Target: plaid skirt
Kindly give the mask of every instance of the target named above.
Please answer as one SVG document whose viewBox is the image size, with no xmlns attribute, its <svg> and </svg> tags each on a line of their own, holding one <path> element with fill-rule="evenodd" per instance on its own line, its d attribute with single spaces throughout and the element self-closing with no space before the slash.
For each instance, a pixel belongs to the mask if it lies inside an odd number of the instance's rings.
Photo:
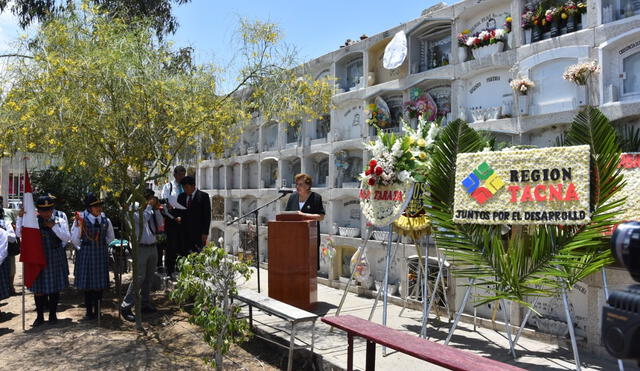
<svg viewBox="0 0 640 371">
<path fill-rule="evenodd" d="M 75 280 L 75 286 L 79 289 L 98 290 L 107 288 L 109 281 L 108 258 L 108 251 L 107 247 L 84 245 L 76 252 L 75 272 L 74 270 Z"/>
<path fill-rule="evenodd" d="M 58 243 L 52 245 L 55 247 L 43 246 L 47 263 L 46 267 L 42 270 L 29 290 L 36 294 L 53 294 L 64 290 L 69 284 L 68 276 L 69 272 L 65 249 L 61 247 L 58 239 Z"/>
<path fill-rule="evenodd" d="M 9 258 L 8 256 L 0 266 L 0 300 L 10 297 L 10 290 L 11 286 L 10 281 L 10 269 Z"/>
</svg>

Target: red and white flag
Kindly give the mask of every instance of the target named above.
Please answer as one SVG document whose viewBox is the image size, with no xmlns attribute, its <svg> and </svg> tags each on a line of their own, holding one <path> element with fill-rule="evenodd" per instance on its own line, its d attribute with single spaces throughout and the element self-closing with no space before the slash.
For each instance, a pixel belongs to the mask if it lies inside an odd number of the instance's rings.
<svg viewBox="0 0 640 371">
<path fill-rule="evenodd" d="M 28 173 L 25 167 L 25 185 L 23 201 L 24 214 L 22 222 L 20 262 L 23 262 L 24 272 L 23 270 L 25 284 L 27 288 L 31 287 L 40 273 L 46 266 L 46 260 L 42 244 L 41 234 L 39 228 L 33 197 L 31 186 Z"/>
</svg>

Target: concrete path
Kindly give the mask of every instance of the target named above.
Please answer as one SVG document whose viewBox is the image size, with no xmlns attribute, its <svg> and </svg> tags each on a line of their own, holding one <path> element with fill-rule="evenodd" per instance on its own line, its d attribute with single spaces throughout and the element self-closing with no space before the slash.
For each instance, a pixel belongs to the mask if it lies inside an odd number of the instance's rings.
<svg viewBox="0 0 640 371">
<path fill-rule="evenodd" d="M 575 366 L 571 348 L 568 343 L 561 346 L 522 336 L 516 349 L 518 358 L 514 361 L 509 352 L 509 344 L 502 323 L 495 326 L 499 331 L 478 326 L 475 332 L 472 325 L 461 321 L 450 342 L 451 346 L 530 370 L 574 370 Z M 330 327 L 318 320 L 316 325 L 315 346 L 315 354 L 323 360 L 323 369 L 346 369 L 347 353 L 347 338 L 345 333 L 339 330 L 330 331 Z M 376 352 L 376 365 L 378 370 L 444 370 L 439 367 L 398 352 L 389 352 L 386 357 L 382 357 L 382 348 L 378 346 Z M 418 336 L 421 326 L 421 313 L 407 308 L 400 318 L 401 306 L 389 304 L 387 326 Z M 334 316 L 344 291 L 318 284 L 318 303 L 315 314 Z M 374 299 L 360 297 L 353 293 L 349 293 L 342 310 L 341 314 L 350 314 L 367 320 L 374 304 Z M 279 329 L 286 328 L 280 319 L 254 310 L 254 320 L 262 323 L 257 325 L 260 332 L 281 338 L 283 343 L 288 343 L 289 337 Z M 609 356 L 597 356 L 581 350 L 582 370 L 618 370 L 617 362 Z M 427 332 L 429 339 L 443 344 L 450 326 L 445 317 L 440 323 L 432 313 Z M 365 353 L 366 343 L 360 339 L 354 338 L 354 367 L 363 370 L 365 365 Z M 268 290 L 268 272 L 261 268 L 261 293 L 266 294 Z M 297 331 L 303 341 L 311 342 L 311 326 L 306 326 Z M 373 317 L 374 322 L 382 324 L 382 300 L 380 300 Z M 257 290 L 257 282 L 255 272 L 250 280 L 241 286 Z M 626 361 L 626 370 L 638 369 L 636 365 Z M 294 357 L 302 357 L 309 356 L 297 351 Z"/>
</svg>

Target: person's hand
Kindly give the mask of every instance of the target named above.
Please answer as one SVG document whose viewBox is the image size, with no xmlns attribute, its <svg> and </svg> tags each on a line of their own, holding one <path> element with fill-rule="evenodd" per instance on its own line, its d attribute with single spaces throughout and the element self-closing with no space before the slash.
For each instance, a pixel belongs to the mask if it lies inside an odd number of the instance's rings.
<svg viewBox="0 0 640 371">
<path fill-rule="evenodd" d="M 174 220 L 177 221 L 175 222 L 180 224 L 181 222 L 181 217 L 176 217 Z"/>
<path fill-rule="evenodd" d="M 18 212 L 18 216 L 21 217 L 23 217 L 25 213 L 24 209 L 22 208 L 20 208 Z"/>
<path fill-rule="evenodd" d="M 52 228 L 55 224 L 55 222 L 51 220 L 48 220 L 43 223 L 47 228 Z"/>
<path fill-rule="evenodd" d="M 204 247 L 207 243 L 208 237 L 208 235 L 204 234 L 201 236 L 202 240 L 202 244 Z"/>
</svg>

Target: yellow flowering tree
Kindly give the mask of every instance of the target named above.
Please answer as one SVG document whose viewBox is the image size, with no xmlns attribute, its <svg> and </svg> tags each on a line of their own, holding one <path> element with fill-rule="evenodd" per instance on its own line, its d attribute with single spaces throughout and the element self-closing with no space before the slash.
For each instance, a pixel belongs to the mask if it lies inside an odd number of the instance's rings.
<svg viewBox="0 0 640 371">
<path fill-rule="evenodd" d="M 65 168 L 85 168 L 91 176 L 95 188 L 113 195 L 128 223 L 124 223 L 127 234 L 134 247 L 134 271 L 138 243 L 132 232 L 134 202 L 144 203 L 143 193 L 147 183 L 165 175 L 176 158 L 195 158 L 198 141 L 206 137 L 210 152 L 221 153 L 227 145 L 236 141 L 252 109 L 252 100 L 244 92 L 262 91 L 261 84 L 269 80 L 269 73 L 282 70 L 283 63 L 274 53 L 280 38 L 276 27 L 270 24 L 245 22 L 241 25 L 243 46 L 246 58 L 238 86 L 226 95 L 218 92 L 220 70 L 212 66 L 180 65 L 180 53 L 175 53 L 169 44 L 155 37 L 152 21 L 141 19 L 135 22 L 120 20 L 89 7 L 85 3 L 78 9 L 67 12 L 44 23 L 34 38 L 23 40 L 21 53 L 33 57 L 18 59 L 10 67 L 10 79 L 4 82 L 5 92 L 2 100 L 0 126 L 4 134 L 0 144 L 0 153 L 7 156 L 19 151 L 48 153 L 59 158 Z M 290 89 L 303 96 L 300 101 L 303 108 L 278 106 L 273 108 L 286 115 L 293 110 L 310 114 L 317 110 L 324 113 L 327 109 L 315 91 L 314 82 L 304 78 L 294 84 L 285 84 L 271 94 L 285 96 Z M 265 114 L 271 115 L 271 107 L 264 107 Z M 136 305 L 139 328 L 140 311 Z"/>
</svg>

